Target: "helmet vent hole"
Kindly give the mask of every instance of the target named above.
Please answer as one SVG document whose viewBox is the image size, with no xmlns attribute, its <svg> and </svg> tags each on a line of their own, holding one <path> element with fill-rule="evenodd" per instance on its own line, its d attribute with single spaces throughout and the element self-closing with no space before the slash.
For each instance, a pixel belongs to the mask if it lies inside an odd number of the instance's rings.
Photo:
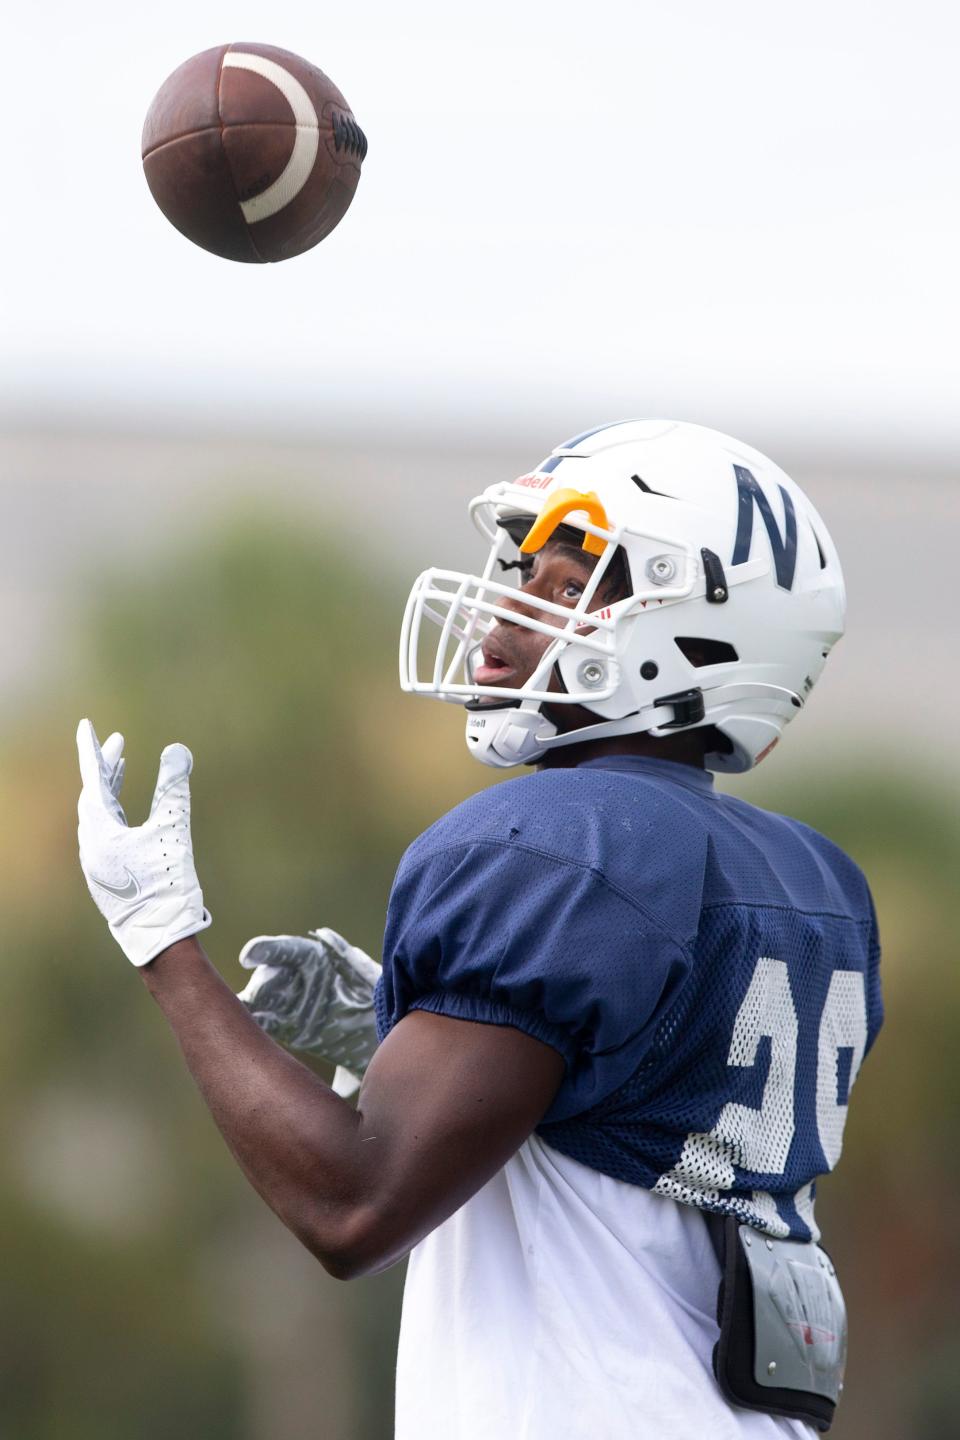
<svg viewBox="0 0 960 1440">
<path fill-rule="evenodd" d="M 640 668 L 640 674 L 643 679 L 648 681 L 657 678 L 659 671 L 658 665 L 652 660 L 644 661 Z"/>
<path fill-rule="evenodd" d="M 675 643 L 689 663 L 696 668 L 714 665 L 735 663 L 739 661 L 739 655 L 733 646 L 726 642 L 708 638 L 686 637 L 675 637 Z"/>
<path fill-rule="evenodd" d="M 813 533 L 818 553 L 820 567 L 822 570 L 827 568 L 827 562 L 823 547 L 816 531 L 813 529 Z"/>
<path fill-rule="evenodd" d="M 642 492 L 653 495 L 657 495 L 663 498 L 675 498 L 658 491 L 649 486 L 638 474 L 634 474 L 630 477 L 632 481 Z"/>
</svg>

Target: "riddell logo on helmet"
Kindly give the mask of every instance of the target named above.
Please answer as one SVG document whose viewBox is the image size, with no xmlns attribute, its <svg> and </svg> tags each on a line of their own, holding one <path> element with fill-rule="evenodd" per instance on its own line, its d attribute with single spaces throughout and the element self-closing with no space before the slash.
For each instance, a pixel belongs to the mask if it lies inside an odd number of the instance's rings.
<svg viewBox="0 0 960 1440">
<path fill-rule="evenodd" d="M 515 482 L 516 486 L 537 489 L 544 489 L 548 487 L 553 477 L 549 474 L 528 473 L 518 478 Z"/>
</svg>

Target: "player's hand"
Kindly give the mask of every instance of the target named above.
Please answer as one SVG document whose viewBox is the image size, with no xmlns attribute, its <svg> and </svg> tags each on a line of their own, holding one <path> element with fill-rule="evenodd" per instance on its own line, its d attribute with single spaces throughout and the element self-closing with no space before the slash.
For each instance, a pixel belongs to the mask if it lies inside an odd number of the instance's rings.
<svg viewBox="0 0 960 1440">
<path fill-rule="evenodd" d="M 378 1043 L 373 1006 L 373 992 L 382 967 L 330 928 L 309 932 L 309 938 L 285 935 L 254 937 L 242 949 L 239 962 L 254 973 L 239 997 L 265 1031 L 290 1048 L 311 1052 L 339 1067 L 333 1086 L 343 1096 L 355 1091 Z"/>
<path fill-rule="evenodd" d="M 85 719 L 78 726 L 77 739 L 82 785 L 78 807 L 80 863 L 91 894 L 119 944 L 133 964 L 142 967 L 175 942 L 196 933 L 211 924 L 211 916 L 204 906 L 192 855 L 189 782 L 192 760 L 191 752 L 181 744 L 168 745 L 162 753 L 157 783 L 148 818 L 142 826 L 129 827 L 119 801 L 124 769 L 122 736 L 114 732 L 101 748 L 91 722 Z"/>
</svg>

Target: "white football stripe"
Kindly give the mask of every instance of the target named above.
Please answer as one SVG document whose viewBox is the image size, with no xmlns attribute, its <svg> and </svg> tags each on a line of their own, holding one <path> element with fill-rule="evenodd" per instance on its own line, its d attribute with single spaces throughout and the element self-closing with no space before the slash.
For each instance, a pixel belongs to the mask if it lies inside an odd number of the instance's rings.
<svg viewBox="0 0 960 1440">
<path fill-rule="evenodd" d="M 275 61 L 250 53 L 229 51 L 224 55 L 223 66 L 248 70 L 260 75 L 279 89 L 290 105 L 296 123 L 293 150 L 282 173 L 267 189 L 251 199 L 239 202 L 246 222 L 253 224 L 277 213 L 293 199 L 304 186 L 313 168 L 319 145 L 319 122 L 314 106 L 306 90 L 291 73 Z"/>
</svg>

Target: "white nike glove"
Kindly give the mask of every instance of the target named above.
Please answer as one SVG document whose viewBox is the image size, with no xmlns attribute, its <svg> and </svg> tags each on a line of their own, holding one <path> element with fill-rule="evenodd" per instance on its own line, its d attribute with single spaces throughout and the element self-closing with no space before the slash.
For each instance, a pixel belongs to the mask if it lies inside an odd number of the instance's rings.
<svg viewBox="0 0 960 1440">
<path fill-rule="evenodd" d="M 240 964 L 255 972 L 239 997 L 260 1025 L 271 1036 L 292 1049 L 311 1052 L 338 1066 L 333 1088 L 344 1097 L 356 1090 L 378 1043 L 372 996 L 382 968 L 362 951 L 329 928 L 309 932 L 310 938 L 286 935 L 257 937 L 247 942 L 240 954 Z"/>
<path fill-rule="evenodd" d="M 91 894 L 118 943 L 135 966 L 146 965 L 168 946 L 209 926 L 212 918 L 204 906 L 194 866 L 190 828 L 189 774 L 192 768 L 192 753 L 182 744 L 169 745 L 162 751 L 158 779 L 148 819 L 139 827 L 129 827 L 118 799 L 123 777 L 123 736 L 113 733 L 101 749 L 91 722 L 85 719 L 78 726 L 77 741 L 83 787 L 78 804 L 80 863 Z"/>
</svg>

